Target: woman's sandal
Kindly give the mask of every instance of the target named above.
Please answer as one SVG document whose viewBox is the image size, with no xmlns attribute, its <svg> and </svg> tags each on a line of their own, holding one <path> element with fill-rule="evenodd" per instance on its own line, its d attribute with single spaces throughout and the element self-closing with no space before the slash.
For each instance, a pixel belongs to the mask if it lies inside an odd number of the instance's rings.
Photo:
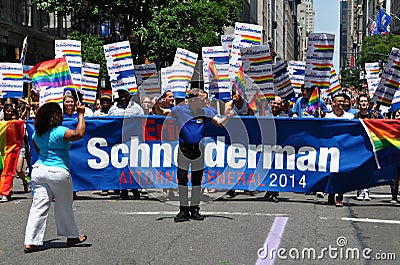
<svg viewBox="0 0 400 265">
<path fill-rule="evenodd" d="M 40 246 L 32 245 L 26 245 L 24 249 L 25 254 L 26 253 L 29 253 L 36 252 L 40 250 L 39 247 Z"/>
<path fill-rule="evenodd" d="M 87 238 L 87 235 L 83 234 L 84 235 L 81 235 L 77 238 L 67 238 L 67 246 L 69 246 L 70 247 L 75 245 L 81 243 L 85 242 Z"/>
</svg>

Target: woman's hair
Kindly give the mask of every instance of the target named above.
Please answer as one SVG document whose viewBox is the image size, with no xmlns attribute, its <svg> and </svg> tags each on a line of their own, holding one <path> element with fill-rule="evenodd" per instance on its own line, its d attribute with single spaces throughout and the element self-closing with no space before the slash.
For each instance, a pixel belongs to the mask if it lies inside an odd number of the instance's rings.
<svg viewBox="0 0 400 265">
<path fill-rule="evenodd" d="M 52 103 L 47 103 L 41 106 L 38 110 L 35 116 L 35 120 L 34 124 L 36 132 L 36 134 L 40 136 L 42 135 L 53 128 L 57 127 L 61 125 L 63 121 L 63 116 L 61 107 L 56 103 L 50 102 Z"/>
</svg>

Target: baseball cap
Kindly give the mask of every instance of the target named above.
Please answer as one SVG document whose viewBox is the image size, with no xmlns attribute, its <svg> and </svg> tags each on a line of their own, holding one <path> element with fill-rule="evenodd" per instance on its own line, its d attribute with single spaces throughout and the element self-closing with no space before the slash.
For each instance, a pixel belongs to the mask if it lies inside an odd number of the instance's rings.
<svg viewBox="0 0 400 265">
<path fill-rule="evenodd" d="M 129 93 L 129 89 L 126 87 L 121 87 L 117 89 L 117 93 L 119 91 L 125 91 Z"/>
</svg>

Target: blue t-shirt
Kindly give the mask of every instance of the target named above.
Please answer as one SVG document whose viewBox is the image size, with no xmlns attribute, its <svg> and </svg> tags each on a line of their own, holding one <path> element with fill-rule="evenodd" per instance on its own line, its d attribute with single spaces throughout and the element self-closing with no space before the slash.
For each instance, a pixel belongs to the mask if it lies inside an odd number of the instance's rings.
<svg viewBox="0 0 400 265">
<path fill-rule="evenodd" d="M 71 115 L 69 115 L 65 113 L 63 113 L 63 117 L 66 118 L 77 118 L 78 116 L 78 112 L 76 112 L 72 113 Z"/>
<path fill-rule="evenodd" d="M 308 111 L 308 102 L 306 103 L 304 98 L 303 97 L 299 97 L 301 98 L 298 98 L 292 110 L 292 115 L 296 113 L 297 114 L 299 118 L 304 117 L 316 117 L 316 111 L 314 110 L 312 110 L 310 114 Z M 329 111 L 325 103 L 321 98 L 320 100 L 320 107 L 321 111 L 326 113 L 329 112 Z"/>
<path fill-rule="evenodd" d="M 178 124 L 179 132 L 179 143 L 192 144 L 198 144 L 204 137 L 204 131 L 208 122 L 216 115 L 212 108 L 203 108 L 197 113 L 192 112 L 188 103 L 187 105 L 177 106 L 172 109 L 170 115 L 175 118 Z"/>
<path fill-rule="evenodd" d="M 34 131 L 32 138 L 35 143 L 40 151 L 38 160 L 35 162 L 38 164 L 42 164 L 48 166 L 60 167 L 69 170 L 70 166 L 70 161 L 69 150 L 72 144 L 68 141 L 64 140 L 64 135 L 68 128 L 63 126 L 59 126 L 52 129 L 39 137 Z"/>
</svg>

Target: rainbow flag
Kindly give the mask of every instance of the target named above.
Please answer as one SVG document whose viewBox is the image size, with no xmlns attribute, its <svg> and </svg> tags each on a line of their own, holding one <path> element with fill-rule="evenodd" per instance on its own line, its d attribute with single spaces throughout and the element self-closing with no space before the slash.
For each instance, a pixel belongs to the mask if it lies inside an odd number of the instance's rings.
<svg viewBox="0 0 400 265">
<path fill-rule="evenodd" d="M 263 96 L 260 95 L 258 90 L 255 94 L 249 103 L 249 107 L 255 112 L 257 112 L 258 111 L 261 116 L 265 115 L 262 102 Z"/>
<path fill-rule="evenodd" d="M 399 163 L 400 159 L 400 120 L 392 119 L 394 120 L 382 119 L 362 119 L 361 122 L 363 123 L 364 127 L 369 135 L 371 142 L 373 145 L 375 157 L 378 167 L 385 166 L 389 165 L 393 163 Z"/>
<path fill-rule="evenodd" d="M 72 81 L 70 72 L 65 58 L 60 58 L 51 60 L 40 63 L 34 66 L 29 72 L 29 74 L 36 87 L 40 89 L 45 87 L 45 89 L 49 88 L 68 87 L 66 86 L 74 87 Z"/>
<path fill-rule="evenodd" d="M 319 102 L 320 98 L 319 93 L 319 89 L 317 88 L 315 88 L 312 94 L 309 99 L 308 104 L 308 112 L 311 112 L 319 107 Z"/>
<path fill-rule="evenodd" d="M 218 72 L 216 66 L 214 62 L 214 59 L 213 59 L 209 62 L 208 67 L 208 73 L 211 81 L 212 80 L 218 80 L 219 78 Z"/>
<path fill-rule="evenodd" d="M 0 121 L 0 166 L 1 170 L 0 183 L 0 195 L 9 196 L 12 190 L 13 180 L 16 169 L 17 164 L 20 151 L 23 143 L 24 133 L 24 123 L 26 122 L 22 121 Z"/>
<path fill-rule="evenodd" d="M 245 81 L 243 68 L 244 67 L 240 66 L 239 70 L 236 76 L 235 77 L 234 85 L 236 89 L 241 96 L 244 96 L 245 94 Z"/>
</svg>

